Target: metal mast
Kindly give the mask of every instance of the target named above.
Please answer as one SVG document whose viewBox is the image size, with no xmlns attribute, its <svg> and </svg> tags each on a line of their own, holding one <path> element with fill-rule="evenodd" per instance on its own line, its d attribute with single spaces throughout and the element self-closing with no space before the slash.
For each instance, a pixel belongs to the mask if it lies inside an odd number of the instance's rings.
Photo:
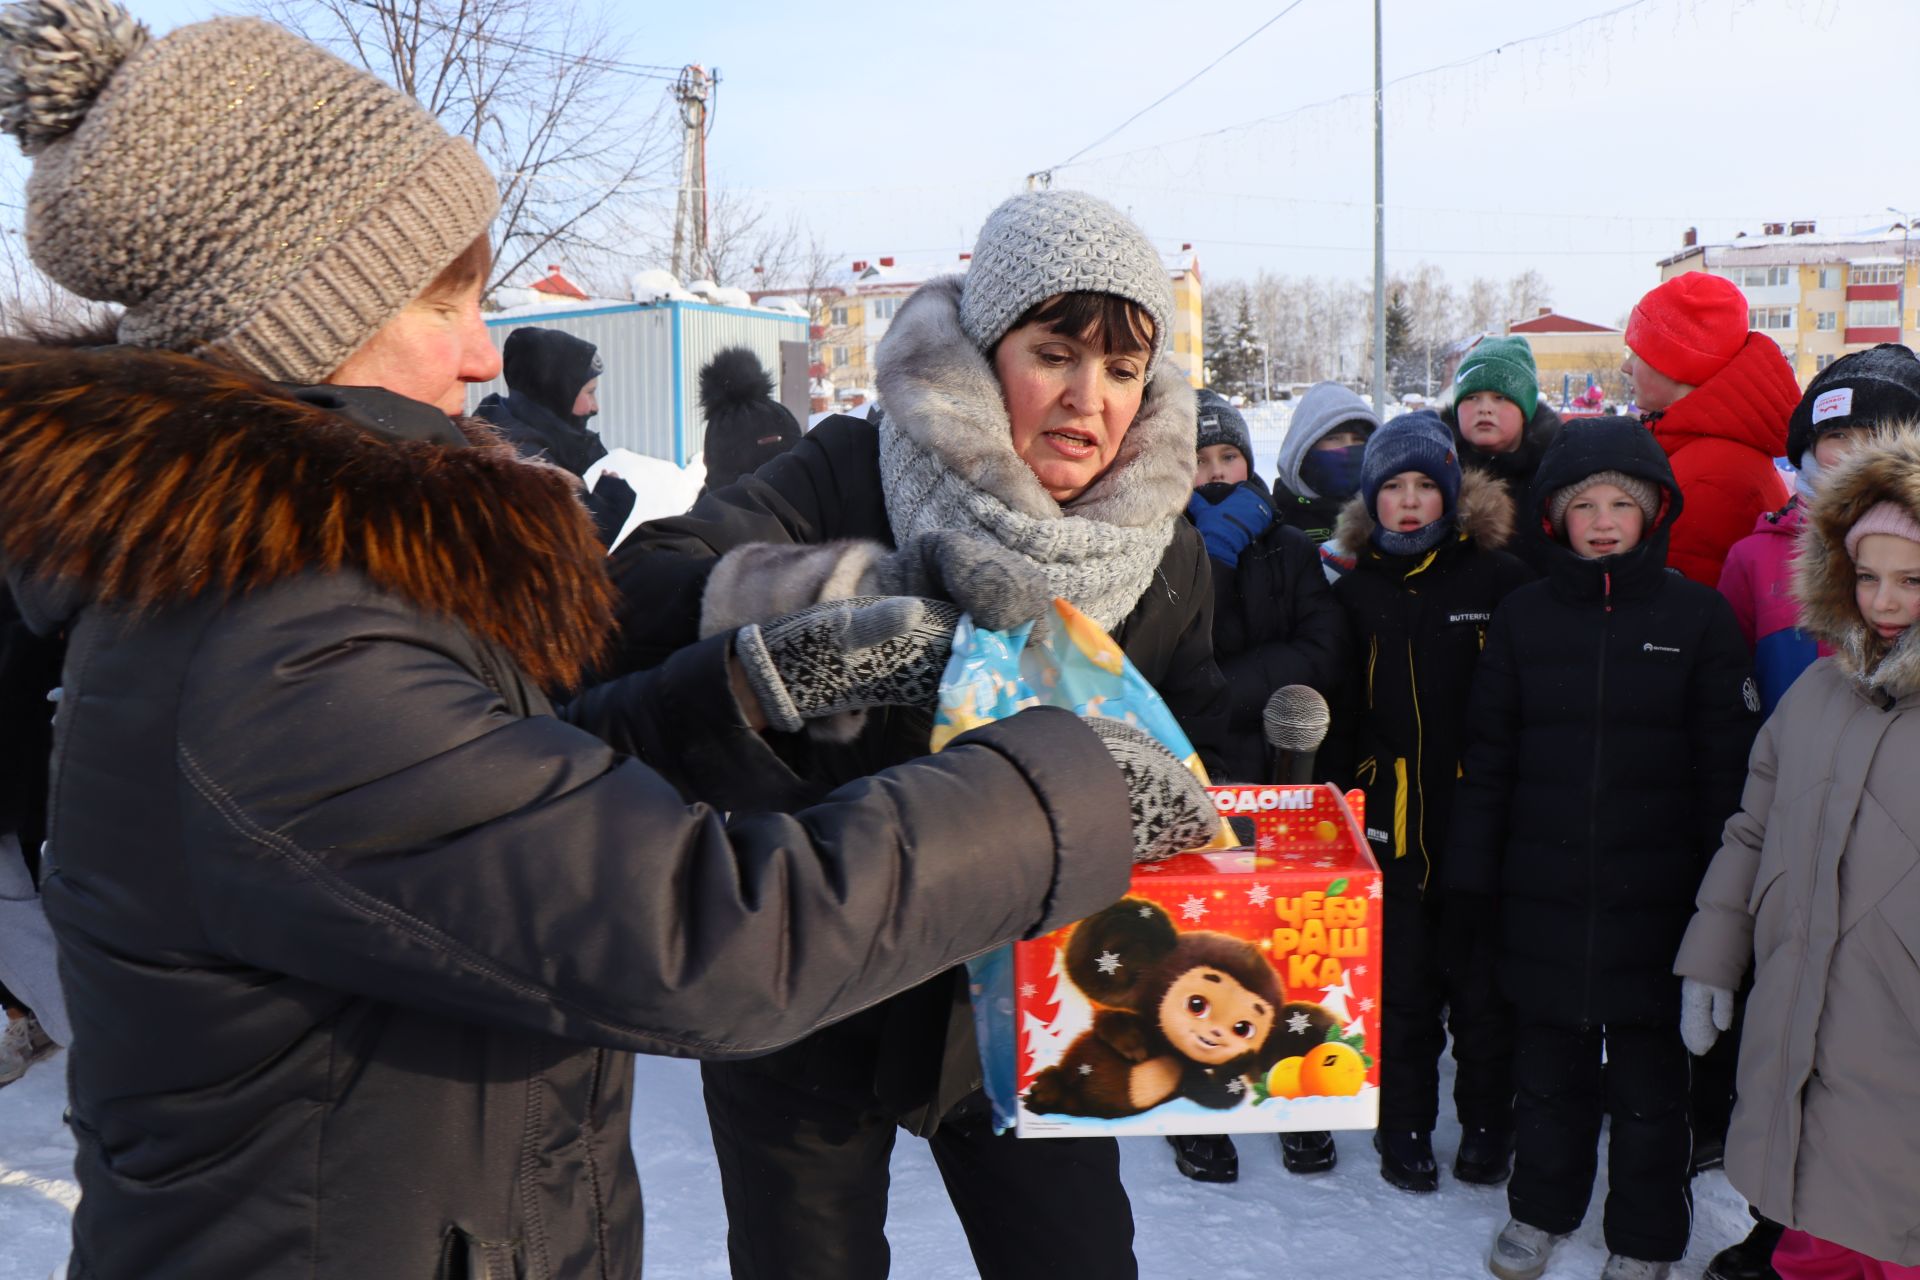
<svg viewBox="0 0 1920 1280">
<path fill-rule="evenodd" d="M 708 219 L 705 143 L 712 80 L 700 65 L 687 65 L 672 90 L 680 105 L 684 128 L 683 159 L 674 226 L 671 272 L 682 284 L 707 273 Z"/>
</svg>

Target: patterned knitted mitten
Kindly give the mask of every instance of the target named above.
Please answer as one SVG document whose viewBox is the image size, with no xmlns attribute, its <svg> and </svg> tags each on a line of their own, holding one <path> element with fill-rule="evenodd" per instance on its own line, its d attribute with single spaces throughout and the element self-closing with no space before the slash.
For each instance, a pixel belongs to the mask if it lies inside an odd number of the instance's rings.
<svg viewBox="0 0 1920 1280">
<path fill-rule="evenodd" d="M 1134 861 L 1153 862 L 1209 843 L 1218 825 L 1217 811 L 1199 778 L 1150 735 L 1122 721 L 1106 717 L 1083 717 L 1099 736 L 1121 770 L 1127 784 L 1134 835 Z"/>
<path fill-rule="evenodd" d="M 798 732 L 807 720 L 878 706 L 933 706 L 960 612 L 945 602 L 907 597 L 862 597 L 820 603 L 762 624 L 750 624 L 735 632 L 734 651 L 771 727 L 784 732 Z"/>
</svg>

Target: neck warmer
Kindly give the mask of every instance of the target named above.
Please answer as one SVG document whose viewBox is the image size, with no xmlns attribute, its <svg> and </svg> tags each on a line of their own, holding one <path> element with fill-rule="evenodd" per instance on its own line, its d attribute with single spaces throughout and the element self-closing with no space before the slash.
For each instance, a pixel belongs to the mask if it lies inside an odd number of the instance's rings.
<svg viewBox="0 0 1920 1280">
<path fill-rule="evenodd" d="M 1794 489 L 1806 502 L 1811 502 L 1824 476 L 1824 471 L 1810 447 L 1803 455 L 1803 461 L 1796 471 Z"/>
<path fill-rule="evenodd" d="M 1371 542 L 1384 554 L 1395 556 L 1409 556 L 1423 554 L 1438 545 L 1455 525 L 1452 516 L 1443 517 L 1408 533 L 1387 530 L 1385 526 L 1376 524 L 1371 535 Z"/>
<path fill-rule="evenodd" d="M 1050 497 L 1011 444 L 1011 425 L 993 368 L 960 327 L 960 278 L 950 277 L 926 284 L 902 306 L 877 350 L 877 387 L 888 411 L 879 429 L 879 459 L 886 510 L 895 542 L 903 544 L 917 533 L 958 528 L 979 532 L 1041 566 L 1053 591 L 1110 631 L 1125 619 L 1149 587 L 1191 493 L 1195 431 L 1195 400 L 1188 383 L 1168 368 L 1155 376 L 1113 462 L 1082 494 L 1063 506 Z"/>
<path fill-rule="evenodd" d="M 1301 462 L 1299 469 L 1301 481 L 1322 498 L 1344 500 L 1353 496 L 1359 490 L 1364 445 L 1355 445 L 1339 449 L 1311 450 Z"/>
</svg>

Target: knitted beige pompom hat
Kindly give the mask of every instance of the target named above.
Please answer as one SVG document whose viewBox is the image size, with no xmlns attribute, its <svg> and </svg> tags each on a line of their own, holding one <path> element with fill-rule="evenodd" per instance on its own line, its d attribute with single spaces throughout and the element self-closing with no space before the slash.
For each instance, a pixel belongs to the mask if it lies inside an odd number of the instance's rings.
<svg viewBox="0 0 1920 1280">
<path fill-rule="evenodd" d="M 27 245 L 37 266 L 81 297 L 124 306 L 118 337 L 126 344 L 185 352 L 293 383 L 320 383 L 422 290 L 490 225 L 498 206 L 498 186 L 469 142 L 451 137 L 419 103 L 306 40 L 264 20 L 223 18 L 183 27 L 158 40 L 110 0 L 24 0 L 0 10 L 0 130 L 13 134 L 35 162 L 27 186 Z"/>
</svg>

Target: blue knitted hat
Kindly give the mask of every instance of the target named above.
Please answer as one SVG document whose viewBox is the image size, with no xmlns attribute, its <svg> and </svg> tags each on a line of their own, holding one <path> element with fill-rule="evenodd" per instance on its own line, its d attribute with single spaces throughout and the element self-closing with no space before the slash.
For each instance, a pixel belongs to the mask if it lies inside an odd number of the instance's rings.
<svg viewBox="0 0 1920 1280">
<path fill-rule="evenodd" d="M 1434 410 L 1421 410 L 1390 419 L 1367 440 L 1362 461 L 1360 492 L 1369 514 L 1377 517 L 1377 500 L 1380 487 L 1393 476 L 1406 471 L 1418 471 L 1432 478 L 1441 490 L 1444 502 L 1443 519 L 1453 515 L 1461 482 L 1462 474 L 1451 431 Z"/>
</svg>

